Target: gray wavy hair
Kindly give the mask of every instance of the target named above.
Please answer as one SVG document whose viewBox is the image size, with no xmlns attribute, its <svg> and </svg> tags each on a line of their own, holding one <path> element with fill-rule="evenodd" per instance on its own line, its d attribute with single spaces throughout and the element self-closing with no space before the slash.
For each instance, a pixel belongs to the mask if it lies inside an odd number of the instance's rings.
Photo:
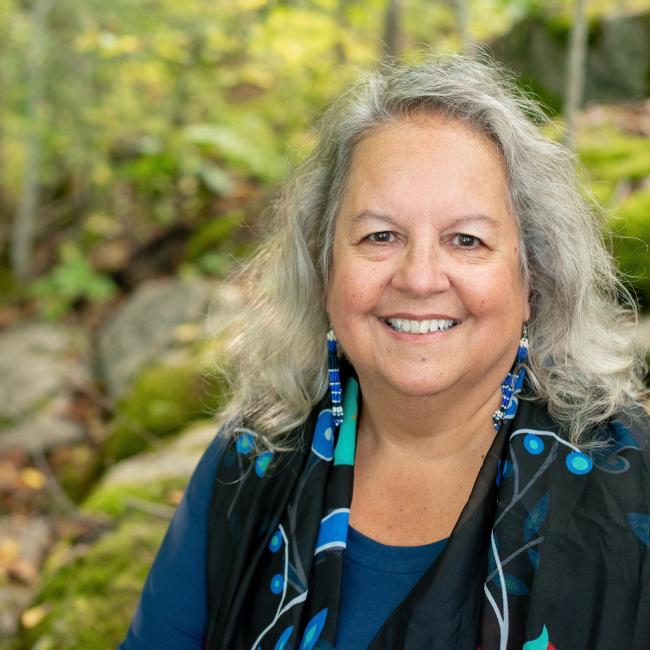
<svg viewBox="0 0 650 650">
<path fill-rule="evenodd" d="M 374 129 L 418 113 L 434 113 L 448 119 L 459 120 L 494 141 L 506 164 L 511 206 L 519 225 L 522 275 L 531 288 L 529 380 L 537 398 L 545 401 L 552 416 L 567 430 L 573 443 L 587 445 L 589 429 L 621 409 L 641 393 L 644 365 L 632 342 L 637 318 L 634 302 L 619 280 L 613 260 L 603 242 L 602 212 L 583 197 L 578 184 L 576 159 L 567 149 L 543 136 L 538 128 L 547 120 L 537 104 L 522 94 L 508 73 L 484 56 L 478 60 L 451 54 L 414 65 L 385 64 L 338 99 L 322 116 L 319 141 L 313 153 L 295 170 L 271 208 L 270 229 L 257 254 L 242 267 L 236 279 L 245 286 L 246 304 L 228 327 L 225 368 L 232 395 L 224 414 L 233 425 L 242 422 L 259 432 L 266 447 L 287 448 L 298 443 L 287 435 L 307 417 L 327 390 L 326 337 L 328 322 L 324 301 L 330 267 L 334 227 L 355 145 Z"/>
</svg>

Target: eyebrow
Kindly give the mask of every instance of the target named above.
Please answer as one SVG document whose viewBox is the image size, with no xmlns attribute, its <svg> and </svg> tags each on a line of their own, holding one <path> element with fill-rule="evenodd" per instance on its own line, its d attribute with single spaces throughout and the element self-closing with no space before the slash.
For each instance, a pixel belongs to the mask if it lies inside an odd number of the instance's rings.
<svg viewBox="0 0 650 650">
<path fill-rule="evenodd" d="M 354 216 L 351 221 L 352 225 L 368 220 L 376 220 L 384 222 L 391 225 L 398 226 L 399 224 L 397 220 L 391 216 L 383 213 L 379 213 L 369 210 L 364 210 Z M 500 226 L 500 222 L 492 217 L 479 213 L 460 216 L 450 223 L 448 227 L 452 227 L 460 224 L 476 222 L 483 222 L 496 229 Z"/>
<path fill-rule="evenodd" d="M 453 226 L 462 223 L 483 222 L 490 226 L 494 228 L 500 228 L 501 222 L 494 218 L 484 214 L 471 214 L 462 216 L 454 220 L 450 225 Z"/>
<path fill-rule="evenodd" d="M 385 222 L 392 225 L 398 225 L 397 221 L 389 215 L 381 213 L 377 213 L 369 210 L 363 210 L 363 211 L 351 218 L 352 225 L 368 220 L 377 220 Z"/>
</svg>

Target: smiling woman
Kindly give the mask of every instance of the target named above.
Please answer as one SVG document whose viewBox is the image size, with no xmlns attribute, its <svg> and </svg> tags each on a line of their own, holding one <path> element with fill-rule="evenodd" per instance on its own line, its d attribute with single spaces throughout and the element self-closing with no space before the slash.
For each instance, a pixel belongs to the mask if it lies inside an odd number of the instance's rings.
<svg viewBox="0 0 650 650">
<path fill-rule="evenodd" d="M 571 155 L 537 131 L 542 114 L 493 63 L 454 56 L 410 66 L 385 67 L 346 93 L 323 118 L 319 146 L 288 182 L 274 209 L 274 229 L 238 278 L 247 284 L 249 303 L 228 329 L 232 396 L 222 429 L 197 468 L 148 579 L 123 649 L 288 648 L 488 650 L 497 648 L 646 649 L 650 631 L 650 455 L 648 415 L 634 402 L 641 390 L 642 363 L 631 346 L 636 309 L 619 282 L 596 221 L 578 191 Z"/>
<path fill-rule="evenodd" d="M 452 400 L 458 407 L 488 402 L 493 412 L 500 402 L 499 387 L 513 362 L 524 323 L 529 320 L 528 289 L 521 276 L 518 226 L 509 206 L 505 169 L 498 151 L 486 137 L 461 123 L 434 116 L 418 115 L 378 130 L 364 139 L 355 149 L 345 191 L 336 221 L 330 281 L 326 294 L 326 309 L 343 351 L 355 369 L 363 388 L 364 401 L 378 406 L 370 410 L 383 420 L 382 407 L 397 399 L 408 408 L 409 397 L 426 397 L 428 422 Z M 421 335 L 432 319 L 454 325 Z M 394 320 L 404 323 L 399 332 Z"/>
</svg>

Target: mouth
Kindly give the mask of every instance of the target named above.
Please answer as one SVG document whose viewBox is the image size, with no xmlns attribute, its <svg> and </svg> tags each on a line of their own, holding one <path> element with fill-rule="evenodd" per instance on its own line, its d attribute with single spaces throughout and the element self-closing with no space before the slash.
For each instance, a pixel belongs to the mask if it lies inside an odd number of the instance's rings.
<svg viewBox="0 0 650 650">
<path fill-rule="evenodd" d="M 397 332 L 415 334 L 427 334 L 435 332 L 439 332 L 448 330 L 458 325 L 460 321 L 448 319 L 433 319 L 419 320 L 396 318 L 386 318 L 382 320 L 393 330 Z"/>
</svg>

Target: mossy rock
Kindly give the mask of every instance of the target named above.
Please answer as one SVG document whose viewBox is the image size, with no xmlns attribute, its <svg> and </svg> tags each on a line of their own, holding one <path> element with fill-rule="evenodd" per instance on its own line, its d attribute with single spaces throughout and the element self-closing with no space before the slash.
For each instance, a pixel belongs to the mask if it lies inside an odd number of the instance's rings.
<svg viewBox="0 0 650 650">
<path fill-rule="evenodd" d="M 650 177 L 650 142 L 645 138 L 624 133 L 609 126 L 596 129 L 586 130 L 580 135 L 578 145 L 579 156 L 593 179 L 615 183 L 622 180 L 637 181 Z"/>
<path fill-rule="evenodd" d="M 643 190 L 635 193 L 622 202 L 615 212 L 611 224 L 616 236 L 614 240 L 614 253 L 629 285 L 634 289 L 644 310 L 650 310 L 650 190 Z"/>
<path fill-rule="evenodd" d="M 130 510 L 129 501 L 137 501 L 163 505 L 173 508 L 174 504 L 169 495 L 178 494 L 186 487 L 188 477 L 170 477 L 143 484 L 130 484 L 100 485 L 90 495 L 83 504 L 83 510 L 93 513 L 100 512 L 118 518 L 130 513 L 133 518 L 139 517 L 138 512 L 134 513 Z"/>
<path fill-rule="evenodd" d="M 126 395 L 118 403 L 115 417 L 104 448 L 105 463 L 110 464 L 150 448 L 156 444 L 159 438 L 178 432 L 189 422 L 213 414 L 221 404 L 221 391 L 218 381 L 207 373 L 199 362 L 190 362 L 150 367 L 139 375 Z"/>
<path fill-rule="evenodd" d="M 150 519 L 146 521 L 130 520 L 121 524 L 118 529 L 104 535 L 94 544 L 83 551 L 77 549 L 72 560 L 62 564 L 54 559 L 47 562 L 43 576 L 42 587 L 33 606 L 42 606 L 49 612 L 39 624 L 18 634 L 11 650 L 107 650 L 115 647 L 123 639 L 136 606 L 143 583 L 165 531 L 167 522 Z"/>
</svg>

